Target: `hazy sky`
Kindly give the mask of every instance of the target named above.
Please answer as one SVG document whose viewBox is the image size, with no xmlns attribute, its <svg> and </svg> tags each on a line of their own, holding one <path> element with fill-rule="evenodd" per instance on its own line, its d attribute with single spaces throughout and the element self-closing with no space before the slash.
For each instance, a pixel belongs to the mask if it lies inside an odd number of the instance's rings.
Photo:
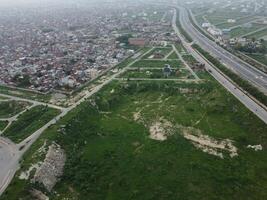
<svg viewBox="0 0 267 200">
<path fill-rule="evenodd" d="M 48 4 L 54 3 L 52 4 L 62 3 L 73 2 L 76 0 L 0 0 L 0 7 L 2 6 L 6 6 L 23 5 L 31 5 L 35 4 L 34 5 L 42 4 L 46 4 L 50 3 Z M 91 0 L 87 0 L 89 1 Z"/>
</svg>

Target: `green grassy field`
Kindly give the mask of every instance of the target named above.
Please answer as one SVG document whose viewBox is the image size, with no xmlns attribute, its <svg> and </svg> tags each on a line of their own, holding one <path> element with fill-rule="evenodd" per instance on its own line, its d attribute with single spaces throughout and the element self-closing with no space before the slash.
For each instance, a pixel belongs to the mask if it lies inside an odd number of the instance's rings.
<svg viewBox="0 0 267 200">
<path fill-rule="evenodd" d="M 55 188 L 55 192 L 47 194 L 52 200 L 67 199 L 77 199 L 81 200 L 94 199 L 145 199 L 185 199 L 189 200 L 202 199 L 225 199 L 229 200 L 250 199 L 267 199 L 267 150 L 267 126 L 246 108 L 207 74 L 205 72 L 208 82 L 197 84 L 182 84 L 166 82 L 143 82 L 122 84 L 118 82 L 114 82 L 107 86 L 90 100 L 85 102 L 45 132 L 31 148 L 22 161 L 22 170 L 27 170 L 33 161 L 38 162 L 38 150 L 46 140 L 49 144 L 54 140 L 64 148 L 67 154 L 67 161 L 65 168 L 64 175 Z M 230 139 L 238 149 L 238 156 L 232 158 L 224 151 L 224 159 L 204 152 L 197 148 L 181 134 L 180 126 L 193 128 L 218 140 L 223 139 Z M 19 171 L 8 189 L 0 199 L 29 199 L 29 189 L 35 185 L 23 180 L 18 180 Z M 149 136 L 149 129 L 152 124 L 163 119 L 168 121 L 171 125 L 171 133 L 165 141 L 152 140 Z M 259 144 L 263 145 L 263 150 L 257 152 L 245 147 L 250 144 Z M 191 92 L 181 92 L 181 88 L 190 90 Z M 59 128 L 65 126 L 64 130 Z"/>
<path fill-rule="evenodd" d="M 210 23 L 215 25 L 220 24 L 227 22 L 228 19 L 235 19 L 244 18 L 248 15 L 246 13 L 242 13 L 235 11 L 237 10 L 221 9 L 216 9 L 216 12 L 210 13 L 206 13 L 206 17 Z"/>
<path fill-rule="evenodd" d="M 0 131 L 4 130 L 8 123 L 7 121 L 0 121 Z"/>
<path fill-rule="evenodd" d="M 14 89 L 9 87 L 3 86 L 1 84 L 0 89 L 0 93 L 8 95 L 15 96 L 23 98 L 37 100 L 45 102 L 49 102 L 49 101 L 51 98 L 51 94 L 41 94 L 36 92 L 32 92 L 19 89 Z"/>
<path fill-rule="evenodd" d="M 240 27 L 233 29 L 230 31 L 230 37 L 238 37 L 249 33 L 257 30 L 264 27 L 264 25 L 258 24 L 253 24 L 252 27 L 248 28 Z"/>
<path fill-rule="evenodd" d="M 133 67 L 147 68 L 151 67 L 158 68 L 163 68 L 165 64 L 169 64 L 172 68 L 179 68 L 184 67 L 181 61 L 179 60 L 165 60 L 167 61 L 161 60 L 140 60 L 138 61 L 132 65 L 130 66 Z"/>
<path fill-rule="evenodd" d="M 258 38 L 258 39 L 267 35 L 267 28 L 262 30 L 261 30 L 252 34 L 248 35 L 247 38 Z"/>
<path fill-rule="evenodd" d="M 0 102 L 0 118 L 6 118 L 11 117 L 17 114 L 22 111 L 28 106 L 29 106 L 29 104 L 25 102 L 13 101 L 2 101 L 4 102 Z"/>
<path fill-rule="evenodd" d="M 188 63 L 189 65 L 193 65 L 198 62 L 196 60 L 192 55 L 184 55 L 182 56 L 184 60 L 184 61 Z"/>
<path fill-rule="evenodd" d="M 266 65 L 267 65 L 267 55 L 261 54 L 245 54 L 248 56 Z"/>
<path fill-rule="evenodd" d="M 229 28 L 234 26 L 241 25 L 245 23 L 251 22 L 252 21 L 256 19 L 256 16 L 246 16 L 238 19 L 237 18 L 235 23 L 228 23 L 227 21 L 218 25 L 216 26 L 221 29 L 225 28 Z"/>
<path fill-rule="evenodd" d="M 179 59 L 176 53 L 177 52 L 173 52 L 173 53 L 169 55 L 167 59 Z"/>
<path fill-rule="evenodd" d="M 7 137 L 13 141 L 13 142 L 18 143 L 20 142 L 27 137 L 40 128 L 48 122 L 54 117 L 59 114 L 60 111 L 50 108 L 43 106 L 36 106 L 19 116 L 17 121 L 13 122 L 10 127 L 8 127 L 4 133 L 4 136 Z"/>
<path fill-rule="evenodd" d="M 122 74 L 120 77 L 125 78 L 151 78 L 151 79 L 155 78 L 159 79 L 160 78 L 165 78 L 164 73 L 163 75 L 162 69 L 142 69 L 138 70 L 129 70 Z M 188 69 L 173 69 L 169 77 L 167 78 L 174 79 L 184 79 L 189 78 L 193 79 L 194 78 Z"/>
</svg>

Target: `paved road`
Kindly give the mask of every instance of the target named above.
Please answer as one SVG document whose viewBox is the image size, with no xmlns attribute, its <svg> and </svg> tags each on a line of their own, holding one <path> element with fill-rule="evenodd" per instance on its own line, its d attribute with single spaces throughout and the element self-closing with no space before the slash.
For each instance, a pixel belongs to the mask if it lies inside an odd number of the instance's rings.
<svg viewBox="0 0 267 200">
<path fill-rule="evenodd" d="M 17 147 L 13 143 L 6 139 L 1 139 L 0 142 L 0 194 L 3 192 L 11 180 L 13 176 L 10 176 L 14 174 L 17 169 L 19 160 L 19 156 Z"/>
<path fill-rule="evenodd" d="M 213 65 L 204 58 L 193 49 L 190 44 L 185 41 L 185 40 L 181 35 L 176 24 L 177 17 L 176 14 L 176 10 L 174 10 L 174 14 L 172 24 L 174 30 L 182 40 L 183 44 L 189 53 L 190 53 L 199 61 L 203 63 L 205 63 L 207 70 L 211 72 L 210 74 L 223 86 L 231 93 L 241 102 L 250 110 L 256 115 L 263 121 L 267 124 L 267 112 L 265 108 L 264 108 L 260 105 L 253 99 L 249 96 L 247 95 L 230 80 L 217 70 L 215 69 Z"/>
<path fill-rule="evenodd" d="M 213 56 L 221 60 L 222 64 L 223 63 L 242 77 L 246 80 L 250 81 L 252 83 L 256 86 L 262 91 L 266 94 L 267 94 L 267 75 L 259 70 L 253 67 L 239 58 L 230 53 L 219 46 L 214 42 L 210 40 L 207 38 L 196 29 L 191 23 L 189 19 L 188 13 L 185 8 L 181 7 L 179 7 L 180 11 L 180 18 L 181 24 L 185 30 L 194 40 L 197 43 L 205 50 L 209 52 Z"/>
</svg>

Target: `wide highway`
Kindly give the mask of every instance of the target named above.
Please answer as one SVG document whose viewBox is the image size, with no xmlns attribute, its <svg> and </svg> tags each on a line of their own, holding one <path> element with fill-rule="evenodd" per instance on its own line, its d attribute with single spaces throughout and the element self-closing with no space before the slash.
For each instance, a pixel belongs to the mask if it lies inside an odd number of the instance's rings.
<svg viewBox="0 0 267 200">
<path fill-rule="evenodd" d="M 213 57 L 217 58 L 224 64 L 228 67 L 246 80 L 250 81 L 252 83 L 256 86 L 263 92 L 267 95 L 267 75 L 263 72 L 255 68 L 247 63 L 243 61 L 239 58 L 230 53 L 209 39 L 201 33 L 194 27 L 189 18 L 189 15 L 187 11 L 184 7 L 179 7 L 180 13 L 180 21 L 182 26 L 187 33 L 191 36 L 194 41 L 195 42 L 200 45 L 203 49 L 209 52 Z"/>
<path fill-rule="evenodd" d="M 205 64 L 206 68 L 215 79 L 224 87 L 231 93 L 242 103 L 252 112 L 257 116 L 264 122 L 267 124 L 267 112 L 265 108 L 260 105 L 253 99 L 237 86 L 225 76 L 215 69 L 213 65 L 210 63 L 193 49 L 189 42 L 188 44 L 180 33 L 178 28 L 176 24 L 177 20 L 176 9 L 174 9 L 174 13 L 172 23 L 173 28 L 175 32 L 181 39 L 184 46 L 191 55 L 197 60 Z"/>
</svg>

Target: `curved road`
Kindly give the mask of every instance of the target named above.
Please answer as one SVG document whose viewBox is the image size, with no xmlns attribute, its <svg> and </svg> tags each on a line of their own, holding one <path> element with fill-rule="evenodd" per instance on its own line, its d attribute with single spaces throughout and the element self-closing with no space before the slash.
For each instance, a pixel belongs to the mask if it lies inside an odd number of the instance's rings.
<svg viewBox="0 0 267 200">
<path fill-rule="evenodd" d="M 177 20 L 176 9 L 174 9 L 174 13 L 173 18 L 172 25 L 175 32 L 181 39 L 183 44 L 189 53 L 191 53 L 195 58 L 197 60 L 205 64 L 206 68 L 215 79 L 224 87 L 231 93 L 241 102 L 252 112 L 256 115 L 263 121 L 267 124 L 267 113 L 266 109 L 259 105 L 256 101 L 246 94 L 239 88 L 230 80 L 224 75 L 220 72 L 207 60 L 201 55 L 196 52 L 192 47 L 191 44 L 187 43 L 183 37 L 182 38 L 176 23 Z"/>
<path fill-rule="evenodd" d="M 250 81 L 252 83 L 256 86 L 263 92 L 267 95 L 267 74 L 257 69 L 225 50 L 214 42 L 210 40 L 196 29 L 192 24 L 189 18 L 189 17 L 188 13 L 186 9 L 182 7 L 179 7 L 180 13 L 180 21 L 182 26 L 188 34 L 192 37 L 194 41 L 200 45 L 203 49 L 207 51 L 213 56 L 217 58 L 228 67 L 232 70 L 234 71 L 246 80 Z"/>
</svg>

